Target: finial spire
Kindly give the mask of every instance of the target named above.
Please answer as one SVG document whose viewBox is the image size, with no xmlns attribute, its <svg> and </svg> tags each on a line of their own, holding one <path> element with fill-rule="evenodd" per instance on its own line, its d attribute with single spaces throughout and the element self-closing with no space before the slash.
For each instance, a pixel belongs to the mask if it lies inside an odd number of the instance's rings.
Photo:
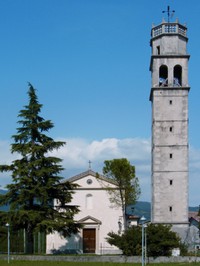
<svg viewBox="0 0 200 266">
<path fill-rule="evenodd" d="M 168 24 L 170 21 L 170 16 L 171 14 L 171 18 L 175 12 L 175 10 L 170 10 L 170 6 L 168 6 L 166 11 L 162 11 L 162 13 L 167 13 L 168 19 Z"/>
</svg>

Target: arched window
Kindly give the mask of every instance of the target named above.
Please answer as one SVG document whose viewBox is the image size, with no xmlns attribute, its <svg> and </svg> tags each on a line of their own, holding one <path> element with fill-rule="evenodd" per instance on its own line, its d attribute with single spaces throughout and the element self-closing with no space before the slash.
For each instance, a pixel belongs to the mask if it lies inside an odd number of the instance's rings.
<svg viewBox="0 0 200 266">
<path fill-rule="evenodd" d="M 180 65 L 176 65 L 174 68 L 174 72 L 173 85 L 173 86 L 177 87 L 176 86 L 180 87 L 178 86 L 182 86 L 182 67 Z"/>
<path fill-rule="evenodd" d="M 92 194 L 87 194 L 86 197 L 86 209 L 91 210 L 89 209 L 93 209 L 93 198 Z"/>
<path fill-rule="evenodd" d="M 168 86 L 168 69 L 166 65 L 162 65 L 161 67 L 160 65 L 159 74 L 159 86 Z"/>
</svg>

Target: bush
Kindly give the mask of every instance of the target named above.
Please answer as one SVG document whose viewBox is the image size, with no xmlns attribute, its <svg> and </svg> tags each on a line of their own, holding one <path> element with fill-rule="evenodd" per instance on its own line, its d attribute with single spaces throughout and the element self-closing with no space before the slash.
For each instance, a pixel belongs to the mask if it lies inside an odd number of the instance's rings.
<svg viewBox="0 0 200 266">
<path fill-rule="evenodd" d="M 175 232 L 171 231 L 171 226 L 167 225 L 157 224 L 159 225 L 151 224 L 150 224 L 147 229 L 147 239 L 151 240 L 147 242 L 147 246 L 148 256 L 154 256 L 152 257 L 163 256 L 170 256 L 173 248 L 180 248 L 180 239 Z"/>
<path fill-rule="evenodd" d="M 147 256 L 157 257 L 160 256 L 171 256 L 171 252 L 173 248 L 180 248 L 181 252 L 186 253 L 186 247 L 181 243 L 180 239 L 176 233 L 171 230 L 171 226 L 159 224 L 158 225 L 154 224 L 150 224 L 144 229 L 146 230 L 147 248 Z M 142 234 L 141 230 L 142 230 L 141 226 L 133 226 L 125 231 L 121 236 L 115 233 L 111 232 L 108 235 L 107 240 L 109 244 L 116 246 L 121 250 L 122 250 L 123 254 L 128 256 L 133 255 L 141 255 L 142 245 Z"/>
<path fill-rule="evenodd" d="M 132 226 L 134 227 L 129 228 L 121 235 L 111 232 L 108 235 L 108 236 L 107 240 L 109 244 L 116 246 L 120 249 L 122 250 L 123 254 L 128 256 L 133 255 L 140 255 L 141 253 L 141 227 L 137 226 Z"/>
</svg>

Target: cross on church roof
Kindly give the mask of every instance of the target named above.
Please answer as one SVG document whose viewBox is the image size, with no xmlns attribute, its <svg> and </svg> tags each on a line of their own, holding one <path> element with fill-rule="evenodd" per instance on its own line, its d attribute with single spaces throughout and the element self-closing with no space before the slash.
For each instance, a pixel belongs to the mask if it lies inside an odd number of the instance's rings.
<svg viewBox="0 0 200 266">
<path fill-rule="evenodd" d="M 172 10 L 170 10 L 170 6 L 168 6 L 166 11 L 162 11 L 162 13 L 167 13 L 168 17 L 168 24 L 170 21 L 170 16 L 171 14 L 171 18 L 175 12 L 175 10 L 170 11 Z"/>
<path fill-rule="evenodd" d="M 91 169 L 91 165 L 92 163 L 89 159 L 88 164 L 89 162 L 89 171 Z"/>
</svg>

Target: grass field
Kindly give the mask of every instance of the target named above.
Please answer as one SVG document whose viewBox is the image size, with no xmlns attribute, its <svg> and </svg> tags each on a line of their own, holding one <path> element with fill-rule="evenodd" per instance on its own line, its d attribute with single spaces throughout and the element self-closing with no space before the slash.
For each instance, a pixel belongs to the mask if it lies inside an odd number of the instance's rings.
<svg viewBox="0 0 200 266">
<path fill-rule="evenodd" d="M 141 262 L 140 264 L 136 263 L 120 263 L 100 262 L 71 262 L 43 261 L 10 261 L 9 265 L 7 261 L 0 260 L 0 265 L 3 266 L 9 266 L 7 265 L 16 266 L 123 266 L 128 265 L 126 266 L 132 265 L 137 266 L 141 266 Z M 157 263 L 155 264 L 148 264 L 146 265 L 153 266 L 187 266 L 185 265 L 194 266 L 200 266 L 200 263 Z"/>
</svg>

